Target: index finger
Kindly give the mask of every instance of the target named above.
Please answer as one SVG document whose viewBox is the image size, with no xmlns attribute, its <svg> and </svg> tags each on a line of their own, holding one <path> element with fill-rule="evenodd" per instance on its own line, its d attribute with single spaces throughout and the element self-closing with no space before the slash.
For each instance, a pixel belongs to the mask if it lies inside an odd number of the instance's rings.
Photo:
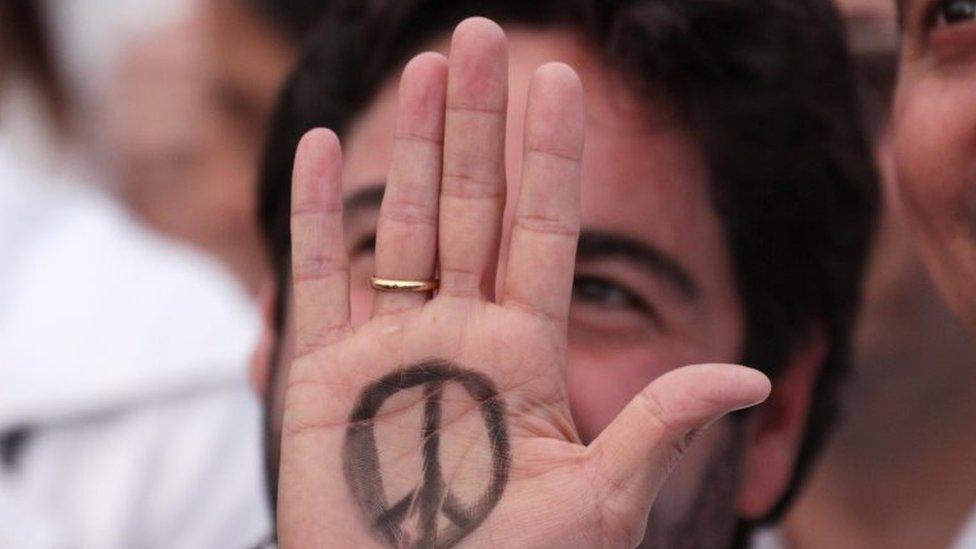
<svg viewBox="0 0 976 549">
<path fill-rule="evenodd" d="M 348 257 L 342 232 L 341 171 L 341 151 L 338 139 L 330 130 L 319 128 L 305 134 L 297 147 L 294 166 L 291 214 L 293 305 L 295 324 L 296 357 L 310 353 L 332 341 L 349 329 L 349 276 Z"/>
</svg>

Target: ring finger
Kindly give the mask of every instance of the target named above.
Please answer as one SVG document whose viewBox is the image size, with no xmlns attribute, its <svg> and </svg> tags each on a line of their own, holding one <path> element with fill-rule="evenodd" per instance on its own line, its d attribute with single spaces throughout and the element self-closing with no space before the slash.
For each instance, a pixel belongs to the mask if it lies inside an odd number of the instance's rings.
<svg viewBox="0 0 976 549">
<path fill-rule="evenodd" d="M 392 161 L 377 226 L 375 272 L 377 278 L 401 280 L 428 280 L 433 278 L 437 252 L 438 200 L 443 156 L 444 116 L 448 61 L 438 53 L 424 53 L 414 58 L 405 68 L 401 77 L 395 139 Z M 379 292 L 374 301 L 373 315 L 385 314 L 419 306 L 430 297 L 429 293 L 393 293 Z"/>
</svg>

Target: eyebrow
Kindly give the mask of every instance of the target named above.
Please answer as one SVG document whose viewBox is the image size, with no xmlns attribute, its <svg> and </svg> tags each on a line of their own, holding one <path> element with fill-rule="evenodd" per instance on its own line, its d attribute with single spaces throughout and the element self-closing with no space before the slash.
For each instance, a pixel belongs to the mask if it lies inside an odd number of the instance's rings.
<svg viewBox="0 0 976 549">
<path fill-rule="evenodd" d="M 577 253 L 577 261 L 613 258 L 633 261 L 654 276 L 662 278 L 675 287 L 686 300 L 693 301 L 697 299 L 700 293 L 700 289 L 686 269 L 676 260 L 657 248 L 621 234 L 595 230 L 584 229 L 580 235 Z"/>
<path fill-rule="evenodd" d="M 699 287 L 686 269 L 677 261 L 659 249 L 628 236 L 613 232 L 584 229 L 580 234 L 576 257 L 578 261 L 606 259 L 622 259 L 636 263 L 653 276 L 662 278 L 677 289 L 681 296 L 690 301 L 696 300 L 700 293 Z M 353 192 L 342 201 L 345 212 L 354 213 L 358 210 L 377 209 L 381 206 L 385 186 L 381 182 L 363 187 Z"/>
</svg>

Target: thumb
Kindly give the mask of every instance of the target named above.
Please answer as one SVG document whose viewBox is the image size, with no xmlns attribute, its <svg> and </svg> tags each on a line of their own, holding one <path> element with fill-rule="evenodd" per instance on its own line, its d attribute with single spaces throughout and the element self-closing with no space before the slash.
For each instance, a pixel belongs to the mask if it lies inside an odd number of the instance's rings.
<svg viewBox="0 0 976 549">
<path fill-rule="evenodd" d="M 594 487 L 608 518 L 612 516 L 619 520 L 634 521 L 630 525 L 620 524 L 626 532 L 639 525 L 641 534 L 653 501 L 667 476 L 697 435 L 713 422 L 730 412 L 758 404 L 768 398 L 771 388 L 769 378 L 754 369 L 729 364 L 703 364 L 680 368 L 666 373 L 644 388 L 591 444 L 588 449 Z"/>
</svg>

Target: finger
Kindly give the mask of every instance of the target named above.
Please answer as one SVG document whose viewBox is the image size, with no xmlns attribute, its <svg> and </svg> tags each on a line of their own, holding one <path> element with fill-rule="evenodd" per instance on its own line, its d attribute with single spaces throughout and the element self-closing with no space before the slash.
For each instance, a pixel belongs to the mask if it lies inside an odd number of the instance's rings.
<svg viewBox="0 0 976 549">
<path fill-rule="evenodd" d="M 439 261 L 442 295 L 492 297 L 502 216 L 505 199 L 505 177 L 504 154 L 507 98 L 507 42 L 503 31 L 498 25 L 484 18 L 471 18 L 459 24 L 452 39 L 445 117 L 445 138 L 439 221 Z"/>
<path fill-rule="evenodd" d="M 296 355 L 301 356 L 324 346 L 349 329 L 349 283 L 348 258 L 342 232 L 341 187 L 341 151 L 338 139 L 332 131 L 320 128 L 311 130 L 303 136 L 297 148 L 293 173 L 291 224 L 293 289 Z"/>
<path fill-rule="evenodd" d="M 650 384 L 637 395 L 588 448 L 600 498 L 608 512 L 607 516 L 616 515 L 620 520 L 645 521 L 657 492 L 671 470 L 697 435 L 713 422 L 729 412 L 755 405 L 765 400 L 770 393 L 770 383 L 767 377 L 758 371 L 741 366 L 718 364 L 707 364 L 684 367 L 667 373 Z"/>
<path fill-rule="evenodd" d="M 575 255 L 580 225 L 580 165 L 585 127 L 582 84 L 573 69 L 561 63 L 551 63 L 538 68 L 530 84 L 525 125 L 522 181 L 512 230 L 508 264 L 504 287 L 503 303 L 527 308 L 564 324 L 568 314 L 574 274 Z"/>
<path fill-rule="evenodd" d="M 437 224 L 444 130 L 444 115 L 448 65 L 445 57 L 436 53 L 424 53 L 414 58 L 404 69 L 400 84 L 396 134 L 392 162 L 378 221 L 375 266 L 375 276 L 392 279 L 425 280 L 433 278 L 437 251 Z M 379 292 L 374 302 L 374 314 L 382 314 L 419 306 L 428 298 L 428 294 Z"/>
</svg>

